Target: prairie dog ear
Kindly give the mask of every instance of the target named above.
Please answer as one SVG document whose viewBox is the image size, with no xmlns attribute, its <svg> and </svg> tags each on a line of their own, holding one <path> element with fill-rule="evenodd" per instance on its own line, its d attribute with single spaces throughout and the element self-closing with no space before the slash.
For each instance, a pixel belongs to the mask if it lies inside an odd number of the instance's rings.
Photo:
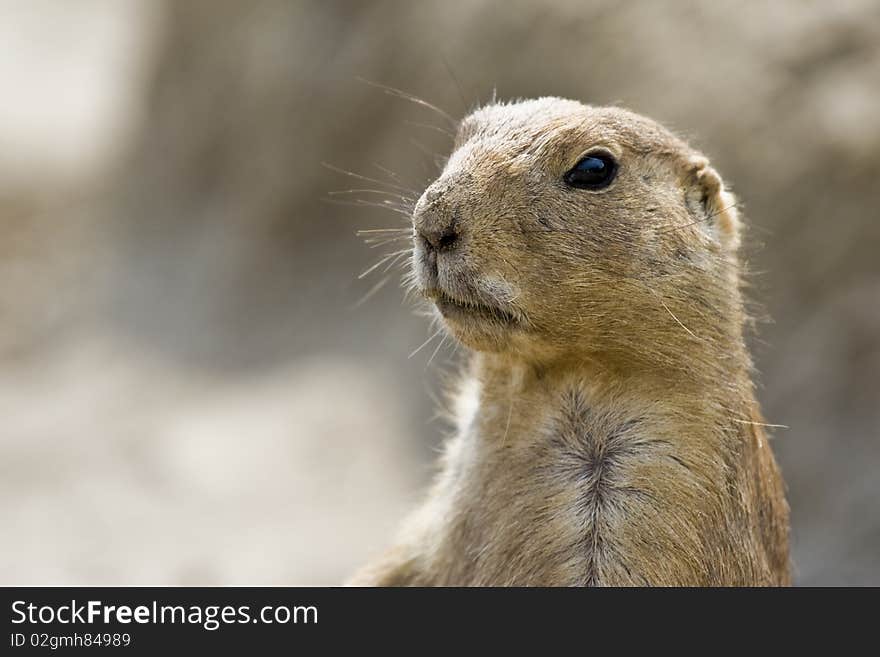
<svg viewBox="0 0 880 657">
<path fill-rule="evenodd" d="M 689 211 L 718 241 L 731 250 L 736 250 L 740 243 L 740 223 L 736 206 L 736 199 L 733 194 L 724 188 L 724 184 L 718 172 L 711 166 L 706 158 L 701 156 L 695 156 L 687 161 L 686 186 L 686 202 Z"/>
</svg>

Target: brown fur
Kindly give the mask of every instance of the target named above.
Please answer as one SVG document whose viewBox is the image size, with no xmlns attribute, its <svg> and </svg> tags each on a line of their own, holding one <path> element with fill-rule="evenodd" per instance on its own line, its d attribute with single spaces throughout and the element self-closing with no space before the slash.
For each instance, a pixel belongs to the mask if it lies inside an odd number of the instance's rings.
<svg viewBox="0 0 880 657">
<path fill-rule="evenodd" d="M 463 306 L 495 308 L 489 315 L 446 315 L 447 330 L 473 351 L 469 372 L 459 391 L 456 435 L 448 442 L 440 474 L 425 504 L 406 524 L 395 549 L 354 577 L 354 584 L 401 585 L 788 585 L 788 511 L 781 478 L 766 438 L 751 379 L 751 362 L 743 340 L 744 312 L 738 258 L 739 222 L 733 199 L 707 160 L 654 122 L 621 109 L 589 107 L 573 101 L 549 98 L 484 107 L 462 121 L 454 151 L 440 177 L 425 191 L 412 216 L 417 233 L 452 225 L 459 236 L 454 251 L 436 254 L 436 270 L 417 235 L 413 257 L 414 281 L 432 300 L 446 294 Z M 598 147 L 607 149 L 621 165 L 615 181 L 605 190 L 569 189 L 561 179 L 583 154 Z"/>
</svg>

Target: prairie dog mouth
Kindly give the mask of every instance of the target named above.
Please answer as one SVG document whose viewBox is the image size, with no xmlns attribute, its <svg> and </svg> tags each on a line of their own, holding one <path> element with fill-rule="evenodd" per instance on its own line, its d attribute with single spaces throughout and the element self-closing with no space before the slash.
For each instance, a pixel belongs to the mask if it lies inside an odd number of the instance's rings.
<svg viewBox="0 0 880 657">
<path fill-rule="evenodd" d="M 519 323 L 519 318 L 513 313 L 497 305 L 491 305 L 471 300 L 465 301 L 454 298 L 444 291 L 437 288 L 425 291 L 425 295 L 432 300 L 444 318 L 448 320 L 461 322 L 470 321 L 488 322 L 511 326 Z"/>
</svg>

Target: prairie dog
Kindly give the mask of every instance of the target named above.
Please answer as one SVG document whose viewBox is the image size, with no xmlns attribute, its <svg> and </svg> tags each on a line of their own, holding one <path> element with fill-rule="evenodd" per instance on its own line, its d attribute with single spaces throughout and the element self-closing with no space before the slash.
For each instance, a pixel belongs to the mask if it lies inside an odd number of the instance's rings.
<svg viewBox="0 0 880 657">
<path fill-rule="evenodd" d="M 707 159 L 652 120 L 619 108 L 590 106 L 556 97 L 484 106 L 463 119 L 445 169 L 418 200 L 413 213 L 412 276 L 419 291 L 440 314 L 447 330 L 471 352 L 469 369 L 456 394 L 457 432 L 447 443 L 438 477 L 424 504 L 406 522 L 393 549 L 354 576 L 355 585 L 789 585 L 788 512 L 783 483 L 769 445 L 751 381 L 752 363 L 743 339 L 744 313 L 738 256 L 740 222 L 733 197 Z"/>
</svg>

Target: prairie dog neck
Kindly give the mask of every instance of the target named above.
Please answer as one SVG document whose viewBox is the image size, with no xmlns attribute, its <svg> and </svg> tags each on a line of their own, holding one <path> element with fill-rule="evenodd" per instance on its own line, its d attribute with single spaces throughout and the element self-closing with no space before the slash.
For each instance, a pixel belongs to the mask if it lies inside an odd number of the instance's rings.
<svg viewBox="0 0 880 657">
<path fill-rule="evenodd" d="M 455 410 L 458 430 L 464 433 L 475 420 L 486 439 L 502 431 L 510 436 L 510 425 L 527 424 L 535 416 L 566 405 L 574 395 L 593 408 L 611 407 L 639 417 L 647 424 L 653 418 L 665 418 L 664 422 L 695 424 L 715 423 L 735 410 L 745 412 L 744 419 L 748 418 L 747 408 L 753 402 L 750 380 L 740 358 L 718 360 L 712 374 L 703 376 L 686 368 L 678 371 L 643 370 L 624 373 L 609 370 L 587 360 L 564 363 L 536 365 L 498 355 L 475 353 L 472 358 L 469 380 L 464 383 Z"/>
</svg>

